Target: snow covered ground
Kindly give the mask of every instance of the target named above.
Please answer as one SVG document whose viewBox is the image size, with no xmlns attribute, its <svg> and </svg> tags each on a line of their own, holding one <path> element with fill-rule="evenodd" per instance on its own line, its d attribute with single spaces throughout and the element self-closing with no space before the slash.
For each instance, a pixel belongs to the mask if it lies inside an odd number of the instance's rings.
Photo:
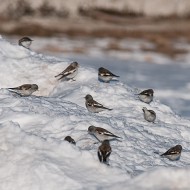
<svg viewBox="0 0 190 190">
<path fill-rule="evenodd" d="M 113 71 L 120 76 L 120 81 L 136 88 L 144 89 L 148 88 L 152 88 L 156 91 L 155 96 L 163 103 L 170 107 L 179 115 L 189 118 L 190 116 L 189 108 L 190 104 L 190 95 L 189 97 L 190 89 L 190 77 L 189 73 L 190 65 L 190 45 L 183 39 L 173 42 L 173 45 L 177 47 L 177 49 L 185 49 L 189 54 L 181 55 L 174 59 L 169 58 L 165 55 L 149 51 L 144 51 L 140 48 L 144 47 L 150 49 L 154 49 L 155 45 L 142 39 L 123 39 L 121 40 L 109 38 L 95 38 L 95 39 L 82 37 L 78 38 L 58 37 L 45 38 L 39 37 L 33 37 L 34 41 L 31 48 L 36 52 L 41 52 L 58 57 L 62 59 L 72 60 L 76 60 L 84 67 L 91 67 L 97 70 L 99 67 L 103 66 Z M 104 51 L 109 48 L 110 44 L 116 44 L 120 47 L 131 51 L 114 50 Z M 10 36 L 6 39 L 15 45 L 20 37 L 16 36 L 10 37 Z"/>
<path fill-rule="evenodd" d="M 189 166 L 190 162 L 190 124 L 189 120 L 176 115 L 174 111 L 169 107 L 161 103 L 157 97 L 150 105 L 139 101 L 135 94 L 141 90 L 130 86 L 125 82 L 113 82 L 109 84 L 100 83 L 97 79 L 97 69 L 93 68 L 91 64 L 81 65 L 75 82 L 58 82 L 54 76 L 63 71 L 70 61 L 63 58 L 58 58 L 36 53 L 15 45 L 11 44 L 4 39 L 0 39 L 0 72 L 1 70 L 0 94 L 0 190 L 35 190 L 46 189 L 46 190 L 81 189 L 188 189 L 190 184 L 189 180 L 190 172 Z M 117 135 L 122 137 L 122 141 L 111 141 L 112 152 L 108 166 L 99 163 L 97 155 L 98 146 L 100 145 L 94 137 L 88 134 L 87 130 L 90 125 L 93 125 L 105 128 Z M 40 90 L 29 97 L 20 97 L 10 92 L 5 88 L 18 86 L 26 83 L 37 83 Z M 91 94 L 94 99 L 108 107 L 114 109 L 111 111 L 105 111 L 97 114 L 89 113 L 85 107 L 84 95 Z M 181 144 L 183 149 L 181 160 L 172 162 L 165 158 L 161 158 L 156 152 L 161 154 L 176 144 Z M 144 107 L 150 108 L 156 112 L 157 118 L 155 123 L 149 123 L 144 120 L 142 109 Z M 76 141 L 76 146 L 70 144 L 64 141 L 66 135 L 71 135 Z"/>
<path fill-rule="evenodd" d="M 77 60 L 84 66 L 90 66 L 96 69 L 101 66 L 108 68 L 116 74 L 120 76 L 120 81 L 131 86 L 142 90 L 149 88 L 153 88 L 155 92 L 155 97 L 159 99 L 163 103 L 171 107 L 174 112 L 183 117 L 190 118 L 190 113 L 189 109 L 190 103 L 190 95 L 189 97 L 190 89 L 190 77 L 189 73 L 190 67 L 189 61 L 190 59 L 189 55 L 183 57 L 178 60 L 167 60 L 159 54 L 153 54 L 153 56 L 151 52 L 148 53 L 139 52 L 135 53 L 129 53 L 129 59 L 125 60 L 118 58 L 112 56 L 118 55 L 116 53 L 110 56 L 105 55 L 103 56 L 99 55 L 93 56 L 69 55 L 65 55 L 69 58 L 73 60 Z M 146 57 L 148 56 L 153 58 L 152 62 L 147 62 Z"/>
</svg>

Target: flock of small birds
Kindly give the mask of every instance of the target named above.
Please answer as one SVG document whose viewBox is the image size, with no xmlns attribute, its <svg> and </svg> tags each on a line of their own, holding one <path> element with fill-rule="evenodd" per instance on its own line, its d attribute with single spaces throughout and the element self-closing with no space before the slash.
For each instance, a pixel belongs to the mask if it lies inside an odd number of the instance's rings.
<svg viewBox="0 0 190 190">
<path fill-rule="evenodd" d="M 88 133 L 96 137 L 101 144 L 98 149 L 97 154 L 100 162 L 104 163 L 109 165 L 108 160 L 110 155 L 112 151 L 110 144 L 110 140 L 120 139 L 121 137 L 117 136 L 109 131 L 101 127 L 89 126 Z M 105 110 L 111 111 L 112 109 L 106 107 L 94 100 L 90 94 L 85 95 L 85 104 L 88 111 L 94 113 L 98 113 Z M 72 62 L 64 71 L 54 77 L 59 77 L 58 80 L 74 80 L 74 78 L 78 72 L 79 64 L 76 62 Z M 9 91 L 13 92 L 22 96 L 30 96 L 34 92 L 38 90 L 38 85 L 34 84 L 24 84 L 17 87 L 12 88 L 8 88 Z M 172 161 L 179 160 L 181 155 L 182 149 L 182 145 L 176 145 L 168 150 L 164 153 L 160 155 L 167 158 Z M 102 67 L 98 69 L 98 79 L 103 82 L 108 83 L 113 80 L 119 77 L 108 70 Z M 153 101 L 154 91 L 151 89 L 147 89 L 137 94 L 139 99 L 143 102 L 149 104 Z M 156 118 L 156 114 L 153 110 L 149 110 L 145 107 L 143 107 L 142 112 L 143 110 L 144 118 L 146 121 L 154 123 Z M 28 49 L 30 46 L 33 40 L 27 37 L 23 37 L 25 38 L 20 39 L 18 44 Z M 76 145 L 75 141 L 72 137 L 68 136 L 63 139 L 74 145 Z"/>
</svg>

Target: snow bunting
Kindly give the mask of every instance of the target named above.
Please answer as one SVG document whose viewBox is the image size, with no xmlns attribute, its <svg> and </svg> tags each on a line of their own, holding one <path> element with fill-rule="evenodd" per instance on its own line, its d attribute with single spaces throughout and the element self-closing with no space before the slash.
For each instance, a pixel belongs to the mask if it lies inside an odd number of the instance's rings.
<svg viewBox="0 0 190 190">
<path fill-rule="evenodd" d="M 92 96 L 88 94 L 88 95 L 85 96 L 85 100 L 86 100 L 85 104 L 87 109 L 88 109 L 89 112 L 97 113 L 105 110 L 113 110 L 108 108 L 107 108 L 103 106 L 103 105 L 99 103 L 92 99 L 94 98 Z"/>
<path fill-rule="evenodd" d="M 23 85 L 16 87 L 12 88 L 8 88 L 9 91 L 16 93 L 22 96 L 29 96 L 34 92 L 38 90 L 38 85 L 34 84 L 23 84 Z"/>
<path fill-rule="evenodd" d="M 182 147 L 181 145 L 177 145 L 171 148 L 167 151 L 160 156 L 163 156 L 167 158 L 172 161 L 174 161 L 179 160 L 181 155 Z"/>
<path fill-rule="evenodd" d="M 152 100 L 153 102 L 153 97 L 154 91 L 152 89 L 148 89 L 146 90 L 145 90 L 138 94 L 139 95 L 139 99 L 143 102 L 148 103 L 149 104 Z"/>
<path fill-rule="evenodd" d="M 76 145 L 76 143 L 74 139 L 70 136 L 66 136 L 64 140 L 67 141 L 72 144 Z"/>
<path fill-rule="evenodd" d="M 24 37 L 20 39 L 18 43 L 19 45 L 24 47 L 28 49 L 29 49 L 30 45 L 31 45 L 33 40 L 32 40 L 28 37 Z"/>
<path fill-rule="evenodd" d="M 112 150 L 110 145 L 109 140 L 104 140 L 100 146 L 99 146 L 97 154 L 98 154 L 99 161 L 103 163 L 108 164 L 108 159 L 110 155 Z"/>
<path fill-rule="evenodd" d="M 154 122 L 156 118 L 156 114 L 153 110 L 149 110 L 145 107 L 142 108 L 144 109 L 142 109 L 144 113 L 144 119 L 150 122 Z"/>
<path fill-rule="evenodd" d="M 57 80 L 65 79 L 69 80 L 72 79 L 77 75 L 78 71 L 79 64 L 76 62 L 72 62 L 64 71 L 54 77 L 62 76 Z"/>
<path fill-rule="evenodd" d="M 98 140 L 102 142 L 102 141 L 107 140 L 111 140 L 120 138 L 122 137 L 117 136 L 105 129 L 100 127 L 90 126 L 89 126 L 88 130 L 89 134 L 91 134 L 95 136 Z"/>
<path fill-rule="evenodd" d="M 105 82 L 110 82 L 113 78 L 117 78 L 120 77 L 112 73 L 108 70 L 102 67 L 101 67 L 98 69 L 99 73 L 98 71 L 98 76 L 99 80 Z"/>
</svg>

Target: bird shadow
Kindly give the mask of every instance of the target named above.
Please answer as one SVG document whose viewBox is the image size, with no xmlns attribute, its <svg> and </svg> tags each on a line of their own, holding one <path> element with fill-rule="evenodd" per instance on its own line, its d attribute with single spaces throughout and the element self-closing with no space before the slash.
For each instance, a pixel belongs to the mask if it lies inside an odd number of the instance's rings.
<svg viewBox="0 0 190 190">
<path fill-rule="evenodd" d="M 104 83 L 112 83 L 119 82 L 119 80 L 117 79 L 113 79 L 107 82 L 103 81 L 102 79 L 98 78 L 98 81 Z"/>
</svg>

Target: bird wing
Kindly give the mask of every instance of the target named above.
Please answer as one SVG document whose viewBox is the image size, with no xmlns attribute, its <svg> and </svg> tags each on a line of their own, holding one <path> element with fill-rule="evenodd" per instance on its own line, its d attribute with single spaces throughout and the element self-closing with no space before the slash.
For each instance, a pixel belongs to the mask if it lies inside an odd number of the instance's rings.
<svg viewBox="0 0 190 190">
<path fill-rule="evenodd" d="M 166 155 L 170 155 L 177 154 L 179 153 L 178 149 L 177 151 L 175 147 L 173 147 L 171 148 L 160 156 Z"/>
<path fill-rule="evenodd" d="M 150 95 L 147 91 L 139 94 L 143 95 Z"/>
<path fill-rule="evenodd" d="M 105 107 L 101 104 L 97 102 L 94 100 L 93 101 L 93 105 L 92 106 L 99 108 L 110 110 L 112 110 L 112 109 Z"/>
<path fill-rule="evenodd" d="M 149 92 L 146 90 L 139 93 L 141 95 L 149 95 Z"/>
<path fill-rule="evenodd" d="M 108 70 L 104 70 L 106 71 L 102 73 L 104 77 L 105 76 L 109 76 L 118 77 L 120 77 L 114 74 Z"/>
<path fill-rule="evenodd" d="M 107 162 L 107 160 L 111 153 L 111 147 L 107 145 L 105 145 L 101 147 L 101 151 L 103 158 L 103 162 Z"/>
<path fill-rule="evenodd" d="M 105 109 L 109 110 L 113 110 L 112 109 L 105 107 L 101 104 L 95 101 L 95 100 L 91 100 L 86 103 L 88 106 L 92 106 L 93 107 Z"/>
<path fill-rule="evenodd" d="M 102 67 L 100 68 L 99 69 L 99 73 L 97 73 L 101 76 L 107 76 L 118 77 L 120 77 L 114 74 L 108 70 Z"/>
<path fill-rule="evenodd" d="M 148 110 L 151 114 L 156 115 L 156 113 L 152 110 Z"/>
<path fill-rule="evenodd" d="M 77 68 L 72 66 L 73 65 L 69 65 L 64 71 L 54 77 L 57 77 L 61 75 L 63 75 L 61 78 L 65 77 L 73 73 L 77 70 Z"/>
<path fill-rule="evenodd" d="M 117 136 L 110 132 L 105 129 L 101 128 L 97 128 L 96 131 L 98 133 L 101 135 L 109 136 L 111 137 L 122 138 L 118 136 Z"/>
<path fill-rule="evenodd" d="M 109 71 L 109 75 L 107 72 L 108 76 L 118 77 L 120 76 L 116 75 Z"/>
<path fill-rule="evenodd" d="M 103 106 L 103 105 L 99 103 L 94 100 L 90 100 L 86 103 L 90 106 L 94 106 L 95 107 L 102 108 Z"/>
<path fill-rule="evenodd" d="M 31 87 L 31 85 L 29 84 L 25 84 L 21 86 L 20 85 L 20 89 L 25 90 L 29 90 Z"/>
<path fill-rule="evenodd" d="M 99 149 L 97 153 L 98 155 L 99 161 L 102 162 L 102 155 L 100 150 Z"/>
<path fill-rule="evenodd" d="M 21 86 L 10 88 L 7 89 L 11 90 L 23 90 L 23 85 Z"/>
<path fill-rule="evenodd" d="M 14 90 L 27 90 L 31 89 L 31 84 L 24 84 L 22 85 L 17 87 L 9 88 L 7 89 Z"/>
</svg>

